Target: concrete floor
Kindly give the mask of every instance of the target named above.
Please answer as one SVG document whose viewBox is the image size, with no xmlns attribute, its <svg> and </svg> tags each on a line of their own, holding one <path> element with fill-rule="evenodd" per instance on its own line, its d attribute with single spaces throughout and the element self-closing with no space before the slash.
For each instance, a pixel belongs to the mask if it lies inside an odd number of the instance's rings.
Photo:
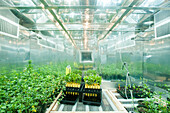
<svg viewBox="0 0 170 113">
<path fill-rule="evenodd" d="M 102 80 L 102 81 L 101 85 L 102 89 L 112 89 L 116 88 L 116 83 L 118 82 L 113 82 L 106 80 Z"/>
</svg>

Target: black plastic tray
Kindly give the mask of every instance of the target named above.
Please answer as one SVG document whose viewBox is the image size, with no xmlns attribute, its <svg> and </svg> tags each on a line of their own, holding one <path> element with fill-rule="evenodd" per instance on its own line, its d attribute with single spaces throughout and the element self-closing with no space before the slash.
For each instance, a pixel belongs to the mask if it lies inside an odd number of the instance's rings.
<svg viewBox="0 0 170 113">
<path fill-rule="evenodd" d="M 86 88 L 84 88 L 82 92 L 85 93 L 90 93 L 101 94 L 102 90 L 101 88 L 99 89 Z"/>
<path fill-rule="evenodd" d="M 70 104 L 74 105 L 76 103 L 79 97 L 79 99 L 80 103 L 82 100 L 82 94 L 83 96 L 82 91 L 84 88 L 84 84 L 81 84 L 80 88 L 72 87 L 66 87 L 66 88 L 65 92 L 64 90 L 65 96 L 61 102 L 61 103 L 66 104 Z M 78 95 L 74 95 L 66 94 L 66 92 L 76 92 L 80 94 Z"/>
<path fill-rule="evenodd" d="M 61 103 L 64 104 L 69 104 L 74 105 L 76 103 L 79 96 L 80 95 L 67 95 L 62 99 Z"/>
<path fill-rule="evenodd" d="M 74 87 L 66 87 L 66 90 L 64 91 L 71 92 L 79 92 L 80 90 L 80 88 Z"/>
<path fill-rule="evenodd" d="M 93 105 L 100 106 L 101 104 L 101 96 L 99 97 L 92 97 L 84 96 L 83 101 L 82 99 L 83 104 Z"/>
<path fill-rule="evenodd" d="M 143 93 L 141 92 L 139 93 L 133 93 L 133 97 L 138 98 L 144 98 L 149 97 L 147 95 L 143 95 Z M 117 89 L 117 91 L 123 98 L 127 99 L 125 94 L 123 90 L 123 93 L 121 90 Z M 127 97 L 130 98 L 131 98 L 131 95 L 129 91 L 127 91 Z"/>
<path fill-rule="evenodd" d="M 84 88 L 84 84 L 81 84 L 79 88 L 77 87 L 66 87 L 66 90 L 64 91 L 71 92 L 81 92 Z"/>
</svg>

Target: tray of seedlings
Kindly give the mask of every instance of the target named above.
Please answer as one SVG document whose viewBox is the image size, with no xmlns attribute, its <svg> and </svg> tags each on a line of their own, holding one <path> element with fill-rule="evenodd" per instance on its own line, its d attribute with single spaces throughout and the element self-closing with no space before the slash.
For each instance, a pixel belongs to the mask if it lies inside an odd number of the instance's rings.
<svg viewBox="0 0 170 113">
<path fill-rule="evenodd" d="M 127 99 L 127 97 L 129 98 L 131 98 L 130 90 L 134 91 L 133 92 L 133 97 L 136 98 L 143 98 L 150 97 L 154 94 L 153 93 L 147 85 L 145 84 L 142 86 L 140 86 L 133 84 L 130 89 L 130 85 L 129 85 L 126 87 L 127 86 L 122 86 L 119 84 L 118 83 L 117 91 L 123 98 Z M 126 93 L 125 95 L 125 87 L 126 89 Z M 127 96 L 126 98 L 126 94 L 128 95 Z"/>
<path fill-rule="evenodd" d="M 81 75 L 78 73 L 73 73 L 75 72 L 71 73 L 70 73 L 65 76 L 65 79 L 67 83 L 66 84 L 66 89 L 64 91 L 64 97 L 62 101 L 61 102 L 61 103 L 66 104 L 75 104 L 77 102 L 79 95 L 81 87 L 82 87 L 81 82 Z"/>
<path fill-rule="evenodd" d="M 149 100 L 146 100 L 148 99 L 138 101 L 138 104 L 137 109 L 139 113 L 153 113 L 151 112 L 156 113 L 154 112 L 161 113 L 169 113 L 170 109 L 170 103 L 167 101 L 163 99 L 160 98 L 162 98 L 160 94 L 159 100 L 158 98 L 154 98 L 154 96 L 152 96 L 153 98 Z"/>
<path fill-rule="evenodd" d="M 170 92 L 170 85 L 166 84 L 159 82 L 161 83 L 156 83 L 156 86 L 169 92 Z"/>
<path fill-rule="evenodd" d="M 83 90 L 82 89 L 83 96 L 83 100 L 82 100 L 84 104 L 95 105 L 101 106 L 99 105 L 101 105 L 102 94 L 102 90 L 100 86 L 101 84 L 101 78 L 102 80 L 101 76 L 99 76 L 95 73 L 91 73 L 94 71 L 92 70 L 93 71 L 89 71 L 85 74 L 87 75 L 83 78 L 85 82 L 85 86 Z"/>
</svg>

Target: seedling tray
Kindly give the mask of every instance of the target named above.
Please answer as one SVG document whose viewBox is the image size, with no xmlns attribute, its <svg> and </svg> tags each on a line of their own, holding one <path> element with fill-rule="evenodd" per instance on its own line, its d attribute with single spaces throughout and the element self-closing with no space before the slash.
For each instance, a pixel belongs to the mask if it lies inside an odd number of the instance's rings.
<svg viewBox="0 0 170 113">
<path fill-rule="evenodd" d="M 143 92 L 133 92 L 133 97 L 138 98 L 142 98 L 149 97 L 147 95 L 143 95 Z M 127 99 L 125 93 L 124 89 L 123 91 L 118 89 L 117 88 L 117 92 L 124 98 Z M 127 97 L 130 98 L 131 98 L 131 95 L 129 90 L 127 90 Z"/>
<path fill-rule="evenodd" d="M 84 87 L 84 84 L 81 84 L 80 88 L 74 87 L 66 87 L 66 90 L 64 92 L 66 96 L 64 98 L 61 102 L 61 103 L 66 104 L 70 104 L 74 105 L 77 101 L 77 100 L 79 96 L 79 101 L 82 101 L 82 91 Z M 80 94 L 78 95 L 66 94 L 66 92 L 76 92 Z"/>
<path fill-rule="evenodd" d="M 101 94 L 102 93 L 102 89 L 101 88 L 99 89 L 86 88 L 84 88 L 82 92 L 85 93 L 90 93 Z"/>
<path fill-rule="evenodd" d="M 88 88 L 84 88 L 82 92 L 83 94 L 84 92 L 84 96 L 82 101 L 83 103 L 84 104 L 93 105 L 100 106 L 101 105 L 102 93 L 102 89 L 96 89 Z M 85 93 L 88 93 L 97 94 L 96 98 L 95 96 L 86 96 Z"/>
<path fill-rule="evenodd" d="M 64 91 L 71 92 L 79 92 L 80 90 L 80 88 L 74 87 L 66 87 L 66 90 Z"/>
<path fill-rule="evenodd" d="M 66 87 L 66 90 L 64 91 L 71 92 L 81 92 L 84 87 L 84 83 L 83 85 L 82 83 L 80 87 Z"/>
<path fill-rule="evenodd" d="M 77 102 L 79 95 L 71 95 L 67 94 L 62 100 L 61 103 L 64 104 L 69 104 L 73 105 Z"/>
<path fill-rule="evenodd" d="M 84 96 L 83 101 L 82 99 L 83 104 L 93 105 L 100 106 L 101 104 L 101 97 L 97 97 L 89 96 Z"/>
</svg>

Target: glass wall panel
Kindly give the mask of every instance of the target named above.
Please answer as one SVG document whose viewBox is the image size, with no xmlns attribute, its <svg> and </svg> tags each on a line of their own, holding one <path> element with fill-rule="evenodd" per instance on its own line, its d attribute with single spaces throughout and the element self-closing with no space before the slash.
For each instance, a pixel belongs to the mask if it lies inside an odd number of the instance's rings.
<svg viewBox="0 0 170 113">
<path fill-rule="evenodd" d="M 165 39 L 152 41 L 150 41 L 145 44 L 144 64 L 144 77 L 148 83 L 149 84 L 152 86 L 154 86 L 153 88 L 158 91 L 165 92 L 167 92 L 169 88 L 170 82 L 169 83 L 170 79 L 170 61 L 169 59 L 170 55 L 169 50 L 170 52 L 170 39 L 168 38 Z"/>
</svg>

